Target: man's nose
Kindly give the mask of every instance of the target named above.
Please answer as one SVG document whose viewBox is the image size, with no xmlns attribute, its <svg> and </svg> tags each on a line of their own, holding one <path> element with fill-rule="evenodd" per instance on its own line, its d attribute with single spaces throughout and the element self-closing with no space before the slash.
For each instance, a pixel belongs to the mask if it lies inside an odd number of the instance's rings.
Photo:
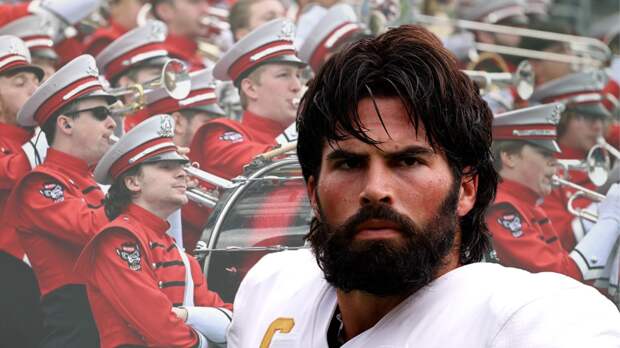
<svg viewBox="0 0 620 348">
<path fill-rule="evenodd" d="M 385 163 L 371 163 L 368 167 L 366 175 L 365 185 L 359 197 L 360 206 L 361 205 L 382 203 L 387 204 L 393 204 L 394 197 L 393 194 L 393 189 L 394 185 L 392 183 L 393 177 L 391 172 Z"/>
<path fill-rule="evenodd" d="M 297 75 L 294 75 L 292 79 L 290 87 L 291 87 L 291 90 L 297 93 L 301 90 L 302 87 L 301 80 Z"/>
<path fill-rule="evenodd" d="M 114 130 L 116 127 L 116 121 L 110 116 L 109 115 L 106 119 L 106 128 Z"/>
</svg>

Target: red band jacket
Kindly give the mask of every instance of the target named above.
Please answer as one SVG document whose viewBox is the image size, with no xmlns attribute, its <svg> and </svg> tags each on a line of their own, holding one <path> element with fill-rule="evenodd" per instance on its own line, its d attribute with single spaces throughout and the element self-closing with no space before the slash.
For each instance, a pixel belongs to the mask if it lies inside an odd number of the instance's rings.
<svg viewBox="0 0 620 348">
<path fill-rule="evenodd" d="M 30 164 L 26 155 L 20 147 L 25 143 L 33 136 L 33 132 L 20 127 L 0 123 L 0 214 L 4 214 L 7 201 L 11 191 L 20 178 L 31 170 Z M 9 224 L 0 224 L 0 250 L 8 253 L 21 260 L 24 258 L 24 252 L 17 237 L 15 229 Z M 7 221 L 8 216 L 2 220 Z"/>
<path fill-rule="evenodd" d="M 102 205 L 104 195 L 94 179 L 93 175 L 86 162 L 62 152 L 49 148 L 44 162 L 21 179 L 11 195 L 7 208 L 11 218 L 10 222 L 16 229 L 21 243 L 29 258 L 43 296 L 60 287 L 69 284 L 82 284 L 72 269 L 83 247 L 108 220 Z"/>
<path fill-rule="evenodd" d="M 569 252 L 563 249 L 553 225 L 540 205 L 540 197 L 530 189 L 518 183 L 508 180 L 503 180 L 498 187 L 498 191 L 495 201 L 488 211 L 486 219 L 492 238 L 492 244 L 502 265 L 524 269 L 533 272 L 554 272 L 564 274 L 578 280 L 583 280 L 582 275 L 574 261 L 569 256 Z"/>
<path fill-rule="evenodd" d="M 195 332 L 172 313 L 171 307 L 183 305 L 186 272 L 180 253 L 171 237 L 166 234 L 169 223 L 137 205 L 130 204 L 127 210 L 105 226 L 102 230 L 85 248 L 76 265 L 76 271 L 84 277 L 95 320 L 99 330 L 102 348 L 115 347 L 119 345 L 139 345 L 158 347 L 189 347 L 196 344 L 198 338 Z M 194 286 L 194 302 L 196 306 L 222 307 L 232 309 L 231 305 L 223 302 L 218 294 L 208 290 L 206 281 L 196 260 L 189 255 Z"/>
</svg>

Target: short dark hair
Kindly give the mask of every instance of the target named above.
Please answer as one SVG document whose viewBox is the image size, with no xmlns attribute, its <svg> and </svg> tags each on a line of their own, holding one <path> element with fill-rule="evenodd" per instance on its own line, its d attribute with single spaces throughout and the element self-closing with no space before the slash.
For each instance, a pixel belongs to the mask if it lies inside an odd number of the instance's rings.
<svg viewBox="0 0 620 348">
<path fill-rule="evenodd" d="M 501 153 L 515 154 L 521 152 L 522 148 L 528 143 L 518 140 L 503 140 L 493 142 L 492 147 L 492 152 L 494 163 L 495 170 L 499 172 L 503 168 L 503 164 L 501 158 Z"/>
<path fill-rule="evenodd" d="M 380 97 L 399 97 L 408 113 L 411 123 L 417 129 L 422 123 L 430 145 L 436 150 L 445 154 L 456 181 L 465 176 L 478 176 L 478 187 L 475 204 L 471 211 L 460 220 L 462 239 L 460 258 L 462 264 L 479 261 L 489 246 L 488 231 L 484 217 L 485 212 L 495 195 L 498 177 L 493 165 L 490 148 L 492 141 L 492 112 L 479 94 L 478 89 L 458 67 L 455 57 L 444 48 L 440 40 L 424 28 L 412 25 L 405 25 L 390 30 L 374 39 L 363 39 L 347 47 L 330 58 L 310 83 L 308 89 L 301 102 L 297 120 L 298 136 L 297 152 L 305 180 L 312 176 L 318 181 L 321 167 L 322 150 L 326 142 L 340 141 L 349 135 L 368 144 L 378 144 L 366 134 L 357 110 L 358 105 L 362 99 Z"/>
<path fill-rule="evenodd" d="M 103 203 L 104 205 L 104 210 L 106 215 L 110 221 L 114 219 L 126 210 L 128 206 L 132 201 L 134 194 L 133 192 L 129 190 L 125 184 L 125 177 L 132 176 L 139 174 L 142 165 L 138 165 L 132 168 L 131 168 L 117 178 L 110 187 L 106 195 Z"/>
<path fill-rule="evenodd" d="M 73 119 L 77 119 L 80 115 L 80 113 L 72 113 L 77 110 L 79 99 L 77 99 L 69 103 L 62 107 L 49 118 L 41 128 L 46 137 L 47 143 L 51 146 L 54 142 L 56 130 L 56 124 L 57 120 L 60 115 L 65 115 Z"/>
</svg>

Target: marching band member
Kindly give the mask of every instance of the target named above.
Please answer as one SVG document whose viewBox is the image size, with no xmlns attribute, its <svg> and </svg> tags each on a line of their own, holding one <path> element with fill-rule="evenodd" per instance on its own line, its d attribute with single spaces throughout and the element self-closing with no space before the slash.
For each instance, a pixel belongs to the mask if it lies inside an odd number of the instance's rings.
<svg viewBox="0 0 620 348">
<path fill-rule="evenodd" d="M 589 149 L 596 144 L 599 138 L 603 136 L 605 122 L 610 118 L 610 113 L 604 103 L 607 98 L 604 89 L 608 82 L 606 74 L 602 71 L 592 71 L 571 74 L 548 82 L 538 87 L 530 99 L 530 103 L 538 103 L 561 102 L 566 105 L 566 110 L 562 114 L 557 129 L 557 141 L 561 151 L 555 154 L 557 159 L 568 159 L 585 160 Z M 547 214 L 557 232 L 562 244 L 567 251 L 572 250 L 583 234 L 580 221 L 567 211 L 567 200 L 576 190 L 566 187 L 560 187 L 553 190 L 551 194 L 545 198 L 542 207 Z M 576 184 L 589 189 L 595 189 L 586 172 L 577 170 L 568 170 L 569 180 Z M 576 199 L 574 205 L 578 208 L 585 208 L 592 202 L 586 199 Z"/>
<path fill-rule="evenodd" d="M 179 147 L 189 147 L 193 136 L 202 125 L 213 119 L 226 116 L 224 112 L 218 105 L 215 90 L 215 84 L 210 70 L 205 69 L 190 73 L 191 81 L 191 90 L 187 97 L 181 100 L 177 100 L 168 95 L 162 87 L 145 92 L 145 108 L 132 115 L 133 119 L 144 120 L 155 114 L 166 113 L 171 115 L 175 121 L 173 142 Z M 202 232 L 201 226 L 192 226 L 191 221 L 204 221 L 205 210 L 201 209 L 188 210 L 188 214 L 196 214 L 196 216 L 186 217 L 182 232 L 182 244 L 189 253 L 193 252 Z"/>
<path fill-rule="evenodd" d="M 126 87 L 151 81 L 160 77 L 163 66 L 169 59 L 167 48 L 164 43 L 167 33 L 166 25 L 162 22 L 157 20 L 148 20 L 144 26 L 138 27 L 126 33 L 107 46 L 96 58 L 97 64 L 100 70 L 113 87 Z M 123 120 L 123 129 L 127 131 L 145 119 L 145 117 L 136 117 L 127 114 Z M 129 95 L 124 98 L 126 104 L 135 101 L 133 96 Z"/>
<path fill-rule="evenodd" d="M 324 15 L 314 26 L 311 31 L 312 34 L 306 37 L 303 41 L 299 49 L 299 57 L 310 66 L 314 73 L 317 73 L 326 60 L 345 44 L 356 39 L 363 29 L 357 18 L 354 10 L 349 4 L 338 4 L 331 7 Z"/>
<path fill-rule="evenodd" d="M 29 51 L 24 42 L 17 37 L 2 35 L 0 41 L 0 214 L 4 214 L 7 201 L 11 190 L 20 178 L 28 172 L 44 158 L 47 142 L 34 134 L 33 129 L 20 127 L 17 122 L 17 113 L 26 100 L 33 94 L 44 74 L 40 68 L 31 64 Z M 37 347 L 39 341 L 42 337 L 42 316 L 39 304 L 40 293 L 36 279 L 30 267 L 26 264 L 27 258 L 13 227 L 5 223 L 0 226 L 0 276 L 6 280 L 2 285 L 3 294 L 0 298 L 0 312 L 4 314 L 0 319 L 0 341 L 8 346 Z"/>
<path fill-rule="evenodd" d="M 54 49 L 54 43 L 53 38 L 57 34 L 52 20 L 47 16 L 43 14 L 36 14 L 23 17 L 13 21 L 9 24 L 0 28 L 0 35 L 13 35 L 18 37 L 24 41 L 30 52 L 32 63 L 41 68 L 44 72 L 42 83 L 49 78 L 56 70 L 56 65 L 59 59 L 58 55 Z"/>
<path fill-rule="evenodd" d="M 297 152 L 314 214 L 307 240 L 312 248 L 265 255 L 245 277 L 235 299 L 235 311 L 228 337 L 228 347 L 350 347 L 561 347 L 578 346 L 615 347 L 620 336 L 620 312 L 597 291 L 567 277 L 552 273 L 536 274 L 479 261 L 488 246 L 484 213 L 494 196 L 497 179 L 490 154 L 492 113 L 472 83 L 458 68 L 454 58 L 428 30 L 413 26 L 400 26 L 374 39 L 355 43 L 328 60 L 310 86 L 300 106 Z"/>
<path fill-rule="evenodd" d="M 299 96 L 301 89 L 300 75 L 301 67 L 305 65 L 297 56 L 292 42 L 294 35 L 295 26 L 287 20 L 278 19 L 269 22 L 261 26 L 236 43 L 221 59 L 215 66 L 213 72 L 214 77 L 221 80 L 232 80 L 239 89 L 244 110 L 242 122 L 221 118 L 211 121 L 200 128 L 193 138 L 189 155 L 192 161 L 197 161 L 204 170 L 212 174 L 228 179 L 242 174 L 243 166 L 247 164 L 257 155 L 272 149 L 275 145 L 295 140 L 296 135 L 294 124 L 297 107 L 295 101 Z M 202 227 L 206 219 L 204 212 L 193 214 L 188 212 L 193 209 L 200 209 L 191 204 L 184 208 L 183 215 L 189 225 Z M 200 221 L 187 221 L 189 216 L 201 216 Z"/>
<path fill-rule="evenodd" d="M 181 60 L 187 63 L 192 71 L 205 68 L 205 63 L 198 50 L 198 46 L 196 39 L 207 35 L 209 30 L 207 26 L 202 23 L 202 19 L 208 15 L 209 3 L 205 0 L 150 0 L 154 17 L 164 22 L 168 28 L 168 35 L 166 38 L 165 44 L 170 56 Z"/>
<path fill-rule="evenodd" d="M 82 248 L 108 220 L 102 207 L 103 193 L 93 178 L 91 169 L 110 146 L 110 138 L 116 125 L 110 116 L 108 105 L 115 102 L 116 98 L 103 91 L 94 58 L 85 54 L 69 62 L 38 88 L 19 111 L 17 122 L 24 127 L 40 126 L 50 145 L 44 162 L 21 179 L 12 192 L 7 208 L 10 212 L 10 222 L 16 229 L 22 245 L 28 256 L 40 287 L 42 297 L 41 302 L 44 318 L 45 337 L 39 347 L 96 347 L 99 343 L 97 331 L 91 312 L 83 283 L 72 270 Z"/>
<path fill-rule="evenodd" d="M 224 344 L 232 307 L 224 303 L 216 293 L 209 291 L 198 262 L 192 257 L 181 252 L 175 245 L 175 240 L 166 233 L 169 227 L 166 218 L 187 202 L 187 178 L 183 167 L 189 160 L 177 153 L 177 148 L 172 141 L 174 134 L 174 120 L 168 115 L 156 115 L 138 125 L 120 139 L 103 157 L 94 172 L 97 182 L 111 186 L 104 204 L 106 213 L 111 220 L 83 250 L 75 269 L 86 278 L 88 295 L 99 330 L 102 348 L 147 346 L 166 347 L 211 347 L 208 343 Z"/>
<path fill-rule="evenodd" d="M 496 198 L 489 210 L 486 219 L 492 238 L 493 246 L 502 265 L 520 268 L 533 272 L 554 272 L 561 273 L 581 281 L 589 281 L 599 279 L 603 267 L 609 261 L 611 249 L 620 235 L 620 185 L 613 186 L 609 191 L 606 198 L 600 205 L 599 211 L 600 219 L 591 229 L 587 236 L 572 251 L 564 249 L 554 224 L 549 218 L 544 209 L 543 200 L 552 192 L 552 182 L 551 177 L 555 172 L 555 155 L 561 150 L 556 141 L 556 125 L 561 113 L 561 104 L 546 104 L 497 115 L 494 120 L 493 129 L 493 153 L 496 168 L 502 179 L 498 189 Z"/>
</svg>

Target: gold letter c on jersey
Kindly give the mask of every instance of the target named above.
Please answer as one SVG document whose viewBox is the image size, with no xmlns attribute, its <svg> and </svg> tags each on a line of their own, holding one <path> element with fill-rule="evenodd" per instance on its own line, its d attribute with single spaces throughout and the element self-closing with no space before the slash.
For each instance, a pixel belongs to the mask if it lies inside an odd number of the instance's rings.
<svg viewBox="0 0 620 348">
<path fill-rule="evenodd" d="M 277 318 L 270 324 L 260 344 L 260 348 L 269 348 L 273 337 L 277 331 L 284 333 L 289 333 L 294 327 L 295 323 L 293 318 Z"/>
</svg>

